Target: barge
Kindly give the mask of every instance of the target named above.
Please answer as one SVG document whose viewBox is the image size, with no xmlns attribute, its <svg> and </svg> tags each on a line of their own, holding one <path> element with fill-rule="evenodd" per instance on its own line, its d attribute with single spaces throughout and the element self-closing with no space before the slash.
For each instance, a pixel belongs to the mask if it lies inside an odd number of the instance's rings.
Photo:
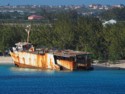
<svg viewBox="0 0 125 94">
<path fill-rule="evenodd" d="M 92 69 L 91 63 L 92 63 L 91 53 L 90 52 L 86 52 L 70 50 L 59 50 L 43 48 L 37 48 L 35 49 L 31 43 L 25 42 L 20 42 L 15 44 L 15 47 L 12 47 L 11 51 L 10 49 L 10 54 L 14 63 L 17 67 L 32 68 L 46 69 L 57 70 L 72 70 L 70 71 L 82 69 L 84 70 L 85 68 L 85 70 Z"/>
</svg>

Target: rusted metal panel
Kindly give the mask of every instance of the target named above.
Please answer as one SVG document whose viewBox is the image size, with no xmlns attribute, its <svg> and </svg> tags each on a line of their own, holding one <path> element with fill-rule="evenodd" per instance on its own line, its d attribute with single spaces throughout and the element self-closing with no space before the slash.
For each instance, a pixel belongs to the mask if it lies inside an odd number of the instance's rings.
<svg viewBox="0 0 125 94">
<path fill-rule="evenodd" d="M 56 69 L 57 68 L 58 69 L 59 68 L 58 65 L 55 65 L 54 58 L 53 54 L 47 54 L 47 53 L 43 55 L 39 55 L 30 53 L 23 52 L 19 52 L 17 57 L 15 53 L 11 53 L 11 54 L 13 61 L 18 62 L 18 64 L 23 65 L 27 65 L 41 68 L 42 69 L 47 69 L 45 68 L 52 69 Z"/>
<path fill-rule="evenodd" d="M 73 70 L 74 69 L 74 65 L 72 61 L 61 60 L 57 60 L 57 63 L 62 66 L 66 68 L 66 69 Z"/>
</svg>

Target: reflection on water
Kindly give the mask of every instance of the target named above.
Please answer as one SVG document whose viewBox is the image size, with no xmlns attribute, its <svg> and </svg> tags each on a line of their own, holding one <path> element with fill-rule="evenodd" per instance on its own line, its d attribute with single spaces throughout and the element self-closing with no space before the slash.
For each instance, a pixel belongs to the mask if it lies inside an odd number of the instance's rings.
<svg viewBox="0 0 125 94">
<path fill-rule="evenodd" d="M 17 72 L 41 72 L 50 73 L 50 74 L 55 72 L 57 70 L 45 69 L 47 70 L 43 69 L 45 70 L 40 69 L 30 68 L 23 68 L 12 66 L 11 68 L 10 66 L 10 71 Z M 63 71 L 58 71 L 61 72 L 73 72 L 69 70 L 61 70 Z"/>
<path fill-rule="evenodd" d="M 74 72 L 68 71 L 60 71 L 44 70 L 36 69 L 20 68 L 13 66 L 15 65 L 9 64 L 10 65 L 4 64 L 0 64 L 0 94 L 125 94 L 125 80 L 124 82 L 125 76 L 125 70 L 102 70 L 84 71 L 72 71 Z"/>
<path fill-rule="evenodd" d="M 21 72 L 21 71 L 24 72 L 38 72 L 43 70 L 37 69 L 25 68 L 13 67 L 11 67 L 10 69 L 11 71 L 15 71 L 18 72 L 16 71 Z M 47 71 L 48 71 L 48 70 L 47 69 Z"/>
</svg>

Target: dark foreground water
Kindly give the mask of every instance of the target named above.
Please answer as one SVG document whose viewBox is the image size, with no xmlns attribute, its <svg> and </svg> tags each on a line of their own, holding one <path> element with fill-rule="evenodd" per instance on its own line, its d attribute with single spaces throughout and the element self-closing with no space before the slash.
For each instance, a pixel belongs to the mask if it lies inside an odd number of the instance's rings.
<svg viewBox="0 0 125 94">
<path fill-rule="evenodd" d="M 59 72 L 55 71 L 44 71 L 32 69 L 29 69 L 17 68 L 13 65 L 5 65 L 1 64 L 0 67 L 0 94 L 125 94 L 125 70 L 102 70 L 84 71 L 77 71 L 73 72 L 63 71 Z"/>
</svg>

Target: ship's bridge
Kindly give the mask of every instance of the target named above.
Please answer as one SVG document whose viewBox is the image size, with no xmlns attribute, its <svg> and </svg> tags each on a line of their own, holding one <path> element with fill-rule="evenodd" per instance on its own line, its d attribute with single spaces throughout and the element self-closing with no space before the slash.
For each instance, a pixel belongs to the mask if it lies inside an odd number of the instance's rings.
<svg viewBox="0 0 125 94">
<path fill-rule="evenodd" d="M 16 49 L 19 51 L 24 51 L 28 50 L 32 47 L 34 46 L 30 43 L 24 42 L 19 42 L 14 45 L 16 45 Z"/>
</svg>

